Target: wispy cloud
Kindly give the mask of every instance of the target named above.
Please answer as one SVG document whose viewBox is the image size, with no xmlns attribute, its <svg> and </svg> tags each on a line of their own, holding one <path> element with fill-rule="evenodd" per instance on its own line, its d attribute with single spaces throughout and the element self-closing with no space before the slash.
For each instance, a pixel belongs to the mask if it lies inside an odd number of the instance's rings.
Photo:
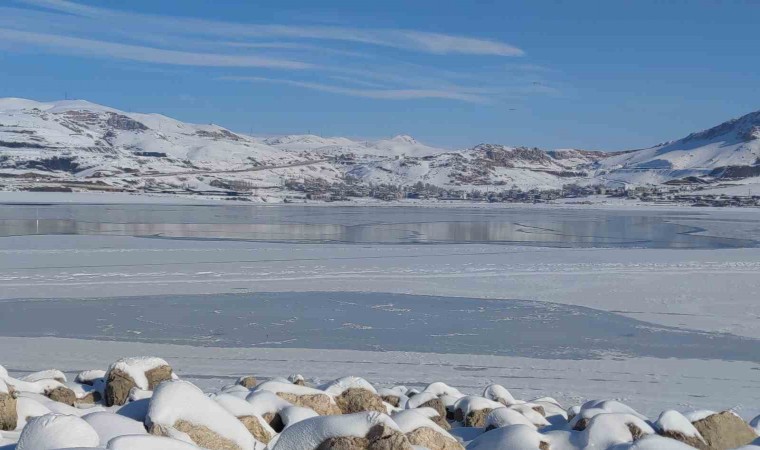
<svg viewBox="0 0 760 450">
<path fill-rule="evenodd" d="M 153 15 L 82 4 L 69 0 L 13 0 L 15 7 L 0 7 L 0 48 L 21 49 L 29 47 L 59 54 L 139 62 L 129 67 L 165 69 L 169 66 L 189 66 L 230 69 L 213 75 L 218 79 L 277 84 L 315 91 L 365 98 L 392 100 L 441 99 L 474 103 L 489 103 L 513 96 L 553 94 L 547 84 L 534 85 L 536 70 L 507 71 L 503 67 L 523 54 L 523 50 L 500 40 L 418 30 L 387 28 L 364 28 L 355 26 L 246 23 L 227 22 L 190 17 Z M 467 55 L 466 63 L 457 64 L 462 55 Z M 475 67 L 472 63 L 475 57 L 481 58 Z M 441 59 L 435 55 L 449 55 Z"/>
<path fill-rule="evenodd" d="M 186 52 L 115 43 L 71 37 L 6 29 L 0 28 L 0 39 L 22 43 L 63 49 L 72 54 L 97 56 L 163 64 L 197 66 L 226 67 L 260 67 L 286 69 L 304 69 L 314 66 L 302 62 L 279 59 L 264 58 L 260 57 Z"/>
<path fill-rule="evenodd" d="M 395 100 L 424 99 L 443 99 L 456 100 L 474 103 L 488 103 L 488 98 L 481 96 L 472 94 L 446 90 L 426 89 L 362 89 L 338 86 L 312 82 L 282 79 L 277 79 L 262 77 L 240 77 L 228 76 L 219 78 L 231 81 L 258 82 L 282 84 L 319 91 L 351 96 L 376 99 Z"/>
<path fill-rule="evenodd" d="M 66 0 L 19 0 L 24 3 L 71 14 L 100 19 L 129 18 L 149 24 L 172 28 L 176 31 L 185 32 L 190 28 L 195 33 L 243 37 L 293 38 L 344 41 L 438 54 L 462 54 L 504 56 L 523 56 L 524 50 L 500 41 L 421 31 L 398 29 L 361 29 L 349 27 L 329 26 L 314 26 L 267 24 L 242 24 L 181 17 L 167 17 L 124 12 L 114 10 L 83 5 Z"/>
</svg>

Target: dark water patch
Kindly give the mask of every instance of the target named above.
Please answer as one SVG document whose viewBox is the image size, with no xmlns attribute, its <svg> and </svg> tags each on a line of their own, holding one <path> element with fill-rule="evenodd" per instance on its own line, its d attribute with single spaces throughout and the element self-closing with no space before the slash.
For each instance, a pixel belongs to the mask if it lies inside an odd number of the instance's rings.
<svg viewBox="0 0 760 450">
<path fill-rule="evenodd" d="M 274 293 L 128 297 L 85 300 L 36 300 L 14 299 L 0 302 L 0 334 L 8 336 L 42 336 L 181 344 L 198 346 L 339 349 L 504 355 L 548 359 L 590 359 L 613 355 L 671 358 L 719 359 L 760 362 L 759 340 L 726 334 L 701 332 L 660 326 L 593 309 L 535 301 L 478 299 L 374 293 L 326 292 L 289 293 Z"/>
</svg>

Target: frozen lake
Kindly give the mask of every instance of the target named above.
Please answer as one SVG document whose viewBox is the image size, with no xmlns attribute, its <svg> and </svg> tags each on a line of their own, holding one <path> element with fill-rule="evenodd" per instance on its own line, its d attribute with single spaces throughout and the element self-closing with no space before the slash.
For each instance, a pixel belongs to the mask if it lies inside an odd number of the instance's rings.
<svg viewBox="0 0 760 450">
<path fill-rule="evenodd" d="M 716 218 L 712 215 L 695 211 L 574 209 L 530 207 L 508 208 L 470 208 L 370 207 L 258 206 L 133 204 L 114 205 L 60 204 L 0 204 L 0 236 L 49 235 L 100 235 L 187 239 L 219 239 L 292 243 L 404 244 L 485 243 L 563 247 L 642 248 L 732 248 L 757 247 L 760 223 L 757 219 Z M 718 228 L 719 233 L 704 232 Z"/>
<path fill-rule="evenodd" d="M 720 333 L 708 333 L 655 325 L 607 312 L 582 307 L 535 301 L 477 299 L 377 293 L 324 292 L 203 295 L 177 295 L 91 299 L 69 299 L 5 300 L 1 302 L 0 333 L 5 336 L 46 336 L 246 348 L 253 347 L 334 349 L 475 354 L 557 359 L 590 359 L 612 356 L 726 360 L 760 362 L 759 340 Z"/>
</svg>

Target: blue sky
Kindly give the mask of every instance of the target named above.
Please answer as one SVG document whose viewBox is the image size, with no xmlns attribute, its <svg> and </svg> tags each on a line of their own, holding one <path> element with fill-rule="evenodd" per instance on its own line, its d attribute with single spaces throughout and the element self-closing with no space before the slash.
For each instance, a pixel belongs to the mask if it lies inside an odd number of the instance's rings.
<svg viewBox="0 0 760 450">
<path fill-rule="evenodd" d="M 4 0 L 0 2 L 0 97 L 23 97 L 41 100 L 80 98 L 130 111 L 159 112 L 188 122 L 220 124 L 237 131 L 264 135 L 302 133 L 371 138 L 408 134 L 430 144 L 456 149 L 484 142 L 552 148 L 569 147 L 610 150 L 644 147 L 678 137 L 760 108 L 760 58 L 756 58 L 758 1 L 599 0 L 557 1 L 397 0 L 373 1 L 339 0 L 217 1 L 207 0 L 78 0 Z"/>
</svg>

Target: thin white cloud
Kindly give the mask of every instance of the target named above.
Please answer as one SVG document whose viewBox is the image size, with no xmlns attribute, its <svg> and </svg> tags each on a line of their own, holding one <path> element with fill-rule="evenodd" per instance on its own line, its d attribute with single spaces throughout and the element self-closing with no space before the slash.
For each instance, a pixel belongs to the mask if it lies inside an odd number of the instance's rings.
<svg viewBox="0 0 760 450">
<path fill-rule="evenodd" d="M 240 81 L 258 83 L 271 83 L 287 85 L 318 91 L 358 97 L 377 99 L 390 100 L 433 99 L 441 99 L 456 100 L 473 103 L 488 103 L 488 98 L 478 95 L 454 91 L 433 89 L 362 89 L 331 85 L 321 83 L 261 77 L 239 77 L 227 76 L 219 79 L 234 81 Z"/>
<path fill-rule="evenodd" d="M 161 49 L 149 47 L 123 44 L 65 36 L 6 29 L 0 28 L 0 39 L 10 41 L 44 47 L 62 49 L 71 54 L 114 58 L 145 62 L 174 65 L 220 67 L 252 67 L 286 69 L 305 69 L 315 67 L 305 62 L 283 59 L 258 57 L 254 56 L 191 52 Z"/>
<path fill-rule="evenodd" d="M 438 33 L 399 29 L 363 29 L 335 26 L 301 26 L 233 23 L 181 17 L 160 16 L 120 11 L 83 5 L 66 0 L 18 0 L 24 3 L 66 13 L 104 20 L 127 20 L 134 23 L 156 27 L 163 30 L 170 29 L 179 33 L 207 34 L 234 37 L 245 37 L 290 38 L 343 41 L 436 54 L 460 54 L 502 56 L 522 56 L 525 51 L 506 43 L 493 40 Z"/>
</svg>

